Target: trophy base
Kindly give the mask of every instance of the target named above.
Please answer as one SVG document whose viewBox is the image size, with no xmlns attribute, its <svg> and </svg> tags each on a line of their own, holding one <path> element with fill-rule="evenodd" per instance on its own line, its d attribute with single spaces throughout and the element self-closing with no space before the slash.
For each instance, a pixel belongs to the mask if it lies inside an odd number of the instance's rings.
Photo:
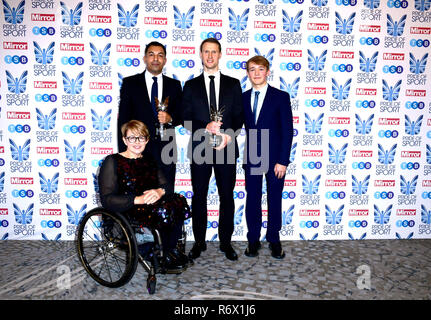
<svg viewBox="0 0 431 320">
<path fill-rule="evenodd" d="M 164 137 L 166 132 L 165 129 L 161 130 L 157 128 L 156 131 L 155 136 L 161 139 L 165 138 Z"/>
<path fill-rule="evenodd" d="M 223 141 L 223 137 L 219 135 L 211 135 L 209 141 L 209 143 L 212 148 L 216 148 L 220 146 L 221 145 Z"/>
<path fill-rule="evenodd" d="M 156 123 L 155 130 L 155 138 L 158 139 L 162 140 L 167 137 L 167 130 L 171 128 L 172 128 L 172 126 L 168 124 L 166 124 Z"/>
</svg>

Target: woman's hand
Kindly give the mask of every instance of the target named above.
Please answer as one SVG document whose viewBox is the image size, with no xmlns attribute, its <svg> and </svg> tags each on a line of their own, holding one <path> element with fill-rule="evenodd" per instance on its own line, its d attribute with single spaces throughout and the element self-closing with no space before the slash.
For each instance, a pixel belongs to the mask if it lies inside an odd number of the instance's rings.
<svg viewBox="0 0 431 320">
<path fill-rule="evenodd" d="M 165 194 L 165 190 L 161 188 L 157 188 L 159 189 L 154 189 L 148 190 L 143 193 L 143 195 L 135 197 L 134 202 L 134 204 L 152 204 L 156 202 Z"/>
</svg>

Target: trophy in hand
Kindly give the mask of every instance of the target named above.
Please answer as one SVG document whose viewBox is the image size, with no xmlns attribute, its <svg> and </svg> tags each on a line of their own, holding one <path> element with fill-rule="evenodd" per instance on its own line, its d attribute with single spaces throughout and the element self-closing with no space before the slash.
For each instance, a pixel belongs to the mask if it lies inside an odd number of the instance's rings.
<svg viewBox="0 0 431 320">
<path fill-rule="evenodd" d="M 210 109 L 210 116 L 211 120 L 217 122 L 222 121 L 223 115 L 223 114 L 225 110 L 224 106 L 220 108 L 218 110 L 213 106 L 211 104 Z M 212 148 L 216 148 L 221 145 L 223 139 L 221 135 L 213 134 L 211 134 L 209 141 L 210 144 Z"/>
<path fill-rule="evenodd" d="M 156 106 L 157 112 L 164 111 L 162 112 L 166 112 L 168 107 L 168 105 L 169 97 L 165 97 L 167 98 L 161 104 L 157 97 L 155 97 Z M 163 139 L 167 125 L 159 122 L 156 126 L 156 136 L 158 136 L 162 139 Z"/>
</svg>

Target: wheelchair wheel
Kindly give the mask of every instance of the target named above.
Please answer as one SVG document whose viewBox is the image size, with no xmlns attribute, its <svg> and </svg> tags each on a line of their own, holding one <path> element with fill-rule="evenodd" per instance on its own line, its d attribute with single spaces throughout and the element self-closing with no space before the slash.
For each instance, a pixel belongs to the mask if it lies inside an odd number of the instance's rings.
<svg viewBox="0 0 431 320">
<path fill-rule="evenodd" d="M 85 269 L 94 280 L 104 286 L 115 288 L 126 284 L 133 276 L 136 270 L 138 261 L 138 252 L 136 240 L 134 233 L 127 220 L 119 214 L 112 213 L 101 208 L 97 208 L 88 212 L 83 218 L 78 227 L 77 236 L 77 245 L 78 255 Z"/>
<path fill-rule="evenodd" d="M 147 279 L 147 290 L 149 294 L 154 294 L 156 290 L 156 284 L 157 280 L 155 276 L 150 274 Z"/>
</svg>

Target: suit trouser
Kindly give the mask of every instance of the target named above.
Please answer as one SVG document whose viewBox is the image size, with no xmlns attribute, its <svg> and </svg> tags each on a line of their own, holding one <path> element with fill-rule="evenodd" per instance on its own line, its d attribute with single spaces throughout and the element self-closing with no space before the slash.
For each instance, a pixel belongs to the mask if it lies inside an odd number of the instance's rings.
<svg viewBox="0 0 431 320">
<path fill-rule="evenodd" d="M 150 151 L 157 162 L 159 167 L 163 173 L 167 182 L 174 192 L 175 187 L 176 165 L 176 160 L 177 158 L 176 153 L 174 154 L 172 149 L 171 152 L 168 156 L 167 159 L 163 159 L 164 153 L 164 149 L 166 146 L 171 147 L 172 141 L 159 141 L 158 137 L 154 143 L 153 141 L 153 146 Z M 155 144 L 158 143 L 158 145 Z M 176 145 L 175 146 L 176 149 Z"/>
<path fill-rule="evenodd" d="M 248 242 L 253 243 L 259 241 L 261 232 L 262 222 L 262 208 L 261 204 L 262 194 L 262 188 L 263 174 L 257 175 L 250 175 L 250 168 L 245 168 L 246 202 L 245 212 L 248 231 L 247 236 Z M 281 228 L 282 216 L 282 191 L 284 187 L 284 178 L 278 179 L 275 175 L 272 167 L 270 165 L 270 169 L 265 175 L 267 186 L 267 204 L 268 214 L 266 240 L 269 242 L 280 242 L 279 232 Z"/>
<path fill-rule="evenodd" d="M 168 184 L 171 186 L 172 190 L 175 190 L 175 186 L 176 170 L 176 164 L 174 163 L 175 164 L 165 165 L 161 165 L 161 167 L 163 174 L 164 174 Z"/>
<path fill-rule="evenodd" d="M 230 243 L 234 228 L 234 217 L 235 205 L 233 197 L 233 191 L 235 186 L 236 176 L 236 164 L 199 164 L 191 163 L 191 176 L 193 193 L 192 202 L 192 208 L 193 216 L 192 221 L 194 238 L 196 242 L 204 242 L 206 238 L 207 220 L 207 198 L 210 180 L 212 173 L 213 168 L 220 201 L 219 214 L 219 223 L 218 230 L 220 242 L 222 244 Z"/>
<path fill-rule="evenodd" d="M 160 232 L 163 247 L 167 252 L 175 248 L 176 248 L 178 241 L 182 236 L 182 223 L 178 223 L 171 227 L 173 228 L 163 230 L 159 230 Z"/>
<path fill-rule="evenodd" d="M 172 226 L 172 229 L 168 230 L 161 231 L 161 235 L 163 247 L 168 250 L 175 248 L 179 239 L 181 238 L 182 234 L 182 223 Z M 160 168 L 163 173 L 168 184 L 173 192 L 175 189 L 176 165 L 176 163 L 164 164 L 161 158 L 158 158 L 158 164 Z M 161 156 L 161 150 L 159 154 Z"/>
</svg>

